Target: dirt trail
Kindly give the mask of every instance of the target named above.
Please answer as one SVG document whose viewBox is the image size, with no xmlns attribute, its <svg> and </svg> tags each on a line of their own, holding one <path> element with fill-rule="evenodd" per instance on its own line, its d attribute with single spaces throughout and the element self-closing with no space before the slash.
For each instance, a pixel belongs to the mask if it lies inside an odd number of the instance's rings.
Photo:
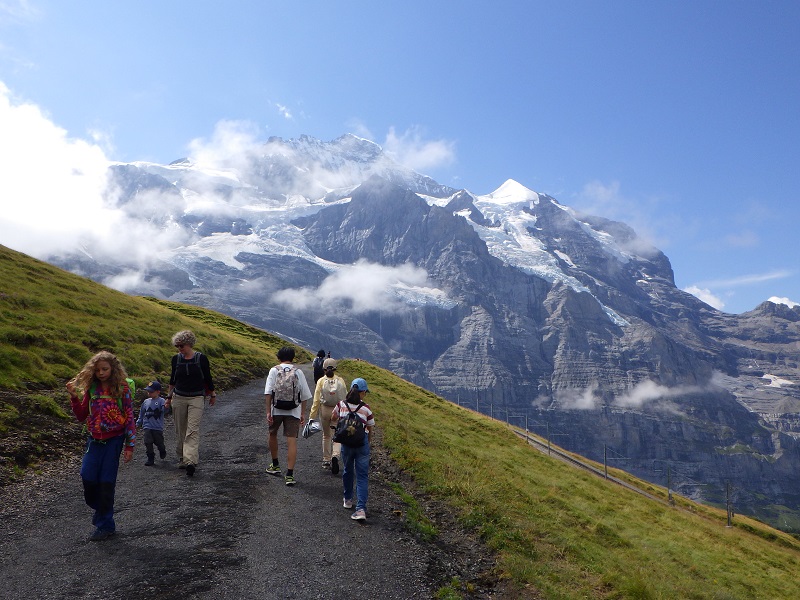
<svg viewBox="0 0 800 600">
<path fill-rule="evenodd" d="M 89 542 L 91 511 L 83 502 L 78 458 L 60 463 L 57 469 L 0 490 L 0 598 L 151 598 L 321 599 L 349 597 L 398 599 L 431 598 L 437 589 L 456 576 L 476 586 L 471 598 L 499 597 L 480 576 L 491 568 L 491 562 L 471 538 L 451 527 L 433 544 L 420 543 L 402 524 L 406 508 L 386 483 L 399 476 L 380 448 L 376 446 L 371 471 L 367 522 L 353 522 L 341 503 L 341 478 L 321 468 L 320 434 L 298 441 L 297 486 L 285 487 L 283 480 L 263 472 L 269 460 L 262 380 L 237 389 L 221 393 L 216 406 L 206 408 L 202 424 L 201 462 L 193 479 L 175 467 L 174 436 L 171 419 L 165 425 L 168 459 L 146 468 L 143 445 L 136 450 L 132 463 L 120 466 L 116 505 L 117 535 L 103 542 Z M 285 441 L 279 441 L 281 466 L 285 469 Z M 445 511 L 437 516 L 451 523 Z"/>
</svg>

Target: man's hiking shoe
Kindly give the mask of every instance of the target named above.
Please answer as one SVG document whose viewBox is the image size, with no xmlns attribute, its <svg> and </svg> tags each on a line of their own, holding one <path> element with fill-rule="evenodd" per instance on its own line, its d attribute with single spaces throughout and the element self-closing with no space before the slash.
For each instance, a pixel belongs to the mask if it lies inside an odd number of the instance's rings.
<svg viewBox="0 0 800 600">
<path fill-rule="evenodd" d="M 104 530 L 97 528 L 89 538 L 90 541 L 102 541 L 114 535 L 116 533 L 112 530 Z"/>
<path fill-rule="evenodd" d="M 266 469 L 266 473 L 268 474 L 277 476 L 282 474 L 280 467 L 276 465 L 272 464 L 270 464 Z"/>
<path fill-rule="evenodd" d="M 148 458 L 146 462 L 143 464 L 146 466 L 154 466 L 154 459 L 152 458 Z"/>
<path fill-rule="evenodd" d="M 160 459 L 165 459 L 167 454 L 166 450 L 160 450 Z"/>
<path fill-rule="evenodd" d="M 322 463 L 322 467 L 323 469 L 327 469 L 331 468 L 331 462 L 329 461 L 323 461 Z"/>
<path fill-rule="evenodd" d="M 192 464 L 188 464 L 186 467 L 186 473 L 188 477 L 193 477 L 194 473 L 195 475 L 196 466 Z"/>
<path fill-rule="evenodd" d="M 332 459 L 331 464 L 331 473 L 336 476 L 339 472 L 339 462 L 338 457 L 334 456 Z"/>
<path fill-rule="evenodd" d="M 285 485 L 289 486 L 293 486 L 296 482 L 295 478 L 291 475 L 286 475 L 285 478 Z"/>
<path fill-rule="evenodd" d="M 345 498 L 343 501 L 343 507 L 346 509 L 352 509 L 354 505 L 353 499 L 349 499 L 349 500 Z"/>
<path fill-rule="evenodd" d="M 365 510 L 361 509 L 359 509 L 354 512 L 351 516 L 352 521 L 353 520 L 366 520 L 366 514 Z"/>
</svg>

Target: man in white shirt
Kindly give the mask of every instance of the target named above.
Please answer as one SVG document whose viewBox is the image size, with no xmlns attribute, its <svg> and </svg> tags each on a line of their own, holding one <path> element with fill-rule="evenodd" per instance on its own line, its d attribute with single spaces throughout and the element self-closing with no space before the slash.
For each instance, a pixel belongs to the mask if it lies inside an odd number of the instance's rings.
<svg viewBox="0 0 800 600">
<path fill-rule="evenodd" d="M 287 470 L 285 476 L 285 485 L 292 485 L 296 483 L 293 472 L 297 453 L 297 441 L 300 430 L 305 420 L 305 404 L 312 396 L 304 374 L 291 363 L 295 357 L 295 350 L 291 347 L 283 347 L 276 354 L 281 363 L 271 368 L 266 381 L 265 392 L 267 419 L 269 426 L 269 446 L 272 462 L 266 469 L 267 474 L 278 476 L 282 474 L 278 459 L 278 431 L 283 423 L 283 430 L 287 443 Z"/>
</svg>

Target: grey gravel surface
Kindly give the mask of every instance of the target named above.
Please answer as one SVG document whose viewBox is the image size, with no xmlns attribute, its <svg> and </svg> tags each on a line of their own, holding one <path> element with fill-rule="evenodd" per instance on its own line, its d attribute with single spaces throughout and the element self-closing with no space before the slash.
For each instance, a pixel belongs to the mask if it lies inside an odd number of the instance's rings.
<svg viewBox="0 0 800 600">
<path fill-rule="evenodd" d="M 405 506 L 388 485 L 399 474 L 377 443 L 374 452 L 366 523 L 350 520 L 351 511 L 342 507 L 341 477 L 321 468 L 321 435 L 298 440 L 297 485 L 288 488 L 282 479 L 264 472 L 269 460 L 262 380 L 240 388 L 220 393 L 216 407 L 206 407 L 203 419 L 199 466 L 193 479 L 175 467 L 174 434 L 170 417 L 165 425 L 168 459 L 146 468 L 143 444 L 137 448 L 132 462 L 120 466 L 116 500 L 117 535 L 103 542 L 89 542 L 91 511 L 83 502 L 78 457 L 59 463 L 56 468 L 0 490 L 0 598 L 152 598 L 321 599 L 349 597 L 398 599 L 433 598 L 437 589 L 455 577 L 470 583 L 469 598 L 504 597 L 488 575 L 494 565 L 490 555 L 470 536 L 451 527 L 433 543 L 420 542 L 404 525 Z M 286 469 L 285 440 L 279 440 L 281 468 Z"/>
</svg>

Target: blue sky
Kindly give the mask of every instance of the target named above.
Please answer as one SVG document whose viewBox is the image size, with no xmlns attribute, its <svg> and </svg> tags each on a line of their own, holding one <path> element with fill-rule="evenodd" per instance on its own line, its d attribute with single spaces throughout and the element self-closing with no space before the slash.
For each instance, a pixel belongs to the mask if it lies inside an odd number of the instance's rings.
<svg viewBox="0 0 800 600">
<path fill-rule="evenodd" d="M 41 180 L 51 168 L 68 178 L 88 156 L 124 161 L 145 160 L 164 163 L 189 155 L 194 142 L 212 138 L 222 125 L 236 123 L 261 139 L 307 135 L 328 141 L 349 131 L 374 140 L 404 163 L 444 183 L 485 195 L 510 178 L 569 206 L 628 223 L 666 253 L 672 263 L 677 284 L 727 312 L 744 312 L 772 296 L 800 303 L 800 251 L 797 236 L 800 219 L 800 2 L 717 0 L 657 2 L 610 1 L 393 1 L 127 1 L 0 0 L 0 168 L 23 174 L 22 156 L 37 157 Z M 22 192 L 0 174 L 0 194 L 6 215 Z M 45 186 L 39 197 L 58 195 Z"/>
</svg>

